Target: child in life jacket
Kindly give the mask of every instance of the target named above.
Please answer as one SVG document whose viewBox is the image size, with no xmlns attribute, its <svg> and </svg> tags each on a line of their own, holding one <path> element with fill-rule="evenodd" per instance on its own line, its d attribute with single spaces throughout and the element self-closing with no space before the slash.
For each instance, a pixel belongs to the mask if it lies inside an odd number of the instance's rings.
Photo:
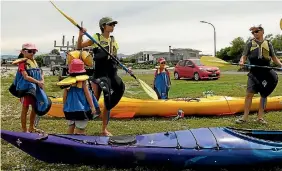
<svg viewBox="0 0 282 171">
<path fill-rule="evenodd" d="M 92 96 L 89 90 L 89 86 L 87 82 L 89 78 L 84 67 L 84 63 L 81 59 L 73 58 L 69 63 L 69 74 L 70 76 L 57 83 L 57 85 L 64 86 L 63 103 L 64 106 L 63 109 L 68 126 L 68 134 L 85 134 L 85 129 L 89 120 L 93 119 L 93 115 L 95 114 L 95 107 L 93 101 Z M 72 53 L 75 54 L 77 53 Z"/>
<path fill-rule="evenodd" d="M 35 53 L 38 51 L 35 45 L 31 43 L 26 43 L 22 45 L 22 49 L 18 59 L 12 63 L 18 65 L 18 70 L 16 74 L 16 77 L 9 89 L 10 93 L 16 97 L 20 98 L 22 105 L 21 120 L 22 132 L 43 132 L 40 130 L 35 128 L 34 122 L 35 120 L 36 114 L 40 116 L 46 114 L 49 110 L 51 106 L 51 102 L 50 100 L 44 91 L 43 86 L 44 88 L 44 80 L 42 72 L 34 58 Z M 30 104 L 32 108 L 30 115 L 29 129 L 27 129 L 26 124 L 26 120 Z"/>
<path fill-rule="evenodd" d="M 153 85 L 154 89 L 155 90 L 157 94 L 159 99 L 168 99 L 168 93 L 171 85 L 170 74 L 168 70 L 165 68 L 167 68 L 166 64 L 166 60 L 164 58 L 160 58 L 158 62 L 159 62 L 159 65 L 155 73 Z"/>
</svg>

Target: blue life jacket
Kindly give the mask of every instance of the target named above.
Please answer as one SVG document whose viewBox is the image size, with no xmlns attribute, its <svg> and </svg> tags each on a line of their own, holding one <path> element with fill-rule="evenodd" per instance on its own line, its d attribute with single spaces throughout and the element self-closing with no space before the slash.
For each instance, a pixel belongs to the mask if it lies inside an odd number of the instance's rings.
<svg viewBox="0 0 282 171">
<path fill-rule="evenodd" d="M 24 79 L 23 74 L 18 71 L 17 70 L 16 76 L 12 84 L 9 89 L 10 93 L 16 97 L 20 98 L 28 95 L 32 96 L 35 100 L 35 111 L 37 115 L 42 116 L 46 114 L 50 110 L 52 103 L 50 99 L 47 95 L 44 90 L 40 88 L 37 84 L 30 82 Z M 41 74 L 41 70 L 38 66 L 35 60 L 33 61 L 24 57 L 13 62 L 13 64 L 16 64 L 24 62 L 25 64 L 25 69 L 28 75 L 33 78 L 37 80 L 41 80 L 42 78 Z"/>
</svg>

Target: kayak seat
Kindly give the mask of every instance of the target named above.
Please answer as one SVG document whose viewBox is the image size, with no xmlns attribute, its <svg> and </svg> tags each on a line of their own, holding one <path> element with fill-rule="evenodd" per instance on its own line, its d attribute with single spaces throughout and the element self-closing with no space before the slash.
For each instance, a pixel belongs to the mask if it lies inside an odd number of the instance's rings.
<svg viewBox="0 0 282 171">
<path fill-rule="evenodd" d="M 136 143 L 136 137 L 134 136 L 113 136 L 109 137 L 109 139 L 108 144 L 113 145 L 131 145 L 135 143 Z"/>
</svg>

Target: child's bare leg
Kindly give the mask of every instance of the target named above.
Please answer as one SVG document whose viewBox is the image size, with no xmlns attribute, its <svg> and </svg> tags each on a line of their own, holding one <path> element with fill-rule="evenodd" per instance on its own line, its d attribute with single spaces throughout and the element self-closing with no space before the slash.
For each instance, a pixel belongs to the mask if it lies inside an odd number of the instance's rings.
<svg viewBox="0 0 282 171">
<path fill-rule="evenodd" d="M 69 134 L 74 134 L 75 125 L 73 124 L 74 125 L 69 125 L 67 132 Z"/>
<path fill-rule="evenodd" d="M 85 129 L 75 128 L 75 129 L 74 133 L 77 134 L 85 134 Z"/>
<path fill-rule="evenodd" d="M 75 121 L 75 134 L 85 134 L 85 129 L 87 125 L 88 121 Z"/>
<path fill-rule="evenodd" d="M 21 122 L 22 130 L 23 132 L 27 132 L 26 121 L 27 114 L 28 110 L 28 107 L 22 106 L 21 118 Z"/>
<path fill-rule="evenodd" d="M 32 107 L 32 110 L 30 115 L 30 119 L 29 132 L 33 132 L 36 128 L 35 129 L 34 123 L 36 115 L 34 107 Z"/>
</svg>

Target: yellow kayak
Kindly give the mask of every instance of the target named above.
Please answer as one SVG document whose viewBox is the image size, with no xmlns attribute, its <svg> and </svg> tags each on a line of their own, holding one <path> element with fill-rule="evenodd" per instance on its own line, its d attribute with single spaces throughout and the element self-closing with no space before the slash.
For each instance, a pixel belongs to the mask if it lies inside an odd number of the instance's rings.
<svg viewBox="0 0 282 171">
<path fill-rule="evenodd" d="M 189 98 L 182 98 L 166 100 L 147 100 L 131 98 L 123 97 L 122 98 L 115 108 L 112 109 L 111 116 L 113 118 L 131 118 L 137 116 L 160 116 L 167 117 L 176 116 L 179 109 L 183 110 L 185 115 L 230 115 L 243 112 L 244 110 L 244 97 L 215 96 L 208 96 L 205 98 L 199 98 L 195 99 Z M 49 116 L 58 117 L 64 117 L 62 101 L 62 98 L 51 98 L 52 102 L 52 106 L 48 113 Z M 282 96 L 276 96 L 274 97 L 269 97 L 267 101 L 266 111 L 277 111 L 282 110 Z M 251 109 L 252 112 L 258 111 L 260 97 L 255 97 L 252 104 Z M 100 108 L 102 109 L 104 108 L 102 97 L 99 101 Z"/>
</svg>

